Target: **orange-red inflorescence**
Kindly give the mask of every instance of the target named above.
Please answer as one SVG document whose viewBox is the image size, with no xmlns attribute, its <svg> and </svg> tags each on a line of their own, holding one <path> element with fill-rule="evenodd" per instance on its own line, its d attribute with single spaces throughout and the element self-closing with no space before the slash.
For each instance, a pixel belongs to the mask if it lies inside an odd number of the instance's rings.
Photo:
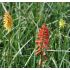
<svg viewBox="0 0 70 70">
<path fill-rule="evenodd" d="M 36 41 L 35 41 L 38 47 L 37 51 L 34 53 L 37 55 L 42 54 L 43 56 L 46 55 L 44 49 L 46 49 L 47 51 L 49 44 L 49 31 L 45 23 L 44 23 L 40 29 L 39 28 L 38 37 Z"/>
<path fill-rule="evenodd" d="M 13 22 L 12 17 L 9 12 L 5 12 L 4 15 L 3 20 L 5 29 L 9 32 L 11 31 L 13 26 Z"/>
</svg>

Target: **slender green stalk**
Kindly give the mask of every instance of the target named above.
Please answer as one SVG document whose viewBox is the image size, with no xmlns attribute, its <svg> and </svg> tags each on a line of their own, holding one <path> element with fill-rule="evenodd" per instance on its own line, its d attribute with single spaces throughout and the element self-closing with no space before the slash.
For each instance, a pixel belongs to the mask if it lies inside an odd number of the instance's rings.
<svg viewBox="0 0 70 70">
<path fill-rule="evenodd" d="M 8 41 L 9 39 L 8 44 L 8 48 L 7 52 L 8 50 L 7 57 L 7 66 L 8 64 L 7 68 L 8 67 L 11 61 L 12 57 L 11 46 L 11 32 L 9 32 L 8 37 Z"/>
<path fill-rule="evenodd" d="M 42 68 L 42 50 L 41 48 L 40 60 L 40 68 Z"/>
<path fill-rule="evenodd" d="M 69 53 L 70 51 L 68 50 L 47 50 L 47 52 L 64 52 Z"/>
<path fill-rule="evenodd" d="M 26 67 L 30 60 L 32 56 L 36 50 L 36 46 L 28 59 L 25 64 L 24 67 Z"/>
<path fill-rule="evenodd" d="M 1 3 L 3 8 L 6 13 L 7 11 L 7 10 L 5 6 L 4 7 L 4 3 Z"/>
<path fill-rule="evenodd" d="M 19 49 L 13 57 L 10 63 L 9 67 L 11 67 L 12 64 L 15 59 L 20 52 L 25 46 L 26 44 L 27 46 L 27 43 L 31 41 L 33 38 L 32 36 L 23 46 Z"/>
</svg>

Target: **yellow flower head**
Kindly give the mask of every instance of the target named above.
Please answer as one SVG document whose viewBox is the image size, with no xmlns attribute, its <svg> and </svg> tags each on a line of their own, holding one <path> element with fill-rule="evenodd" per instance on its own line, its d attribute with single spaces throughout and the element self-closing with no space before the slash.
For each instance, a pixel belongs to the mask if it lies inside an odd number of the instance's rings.
<svg viewBox="0 0 70 70">
<path fill-rule="evenodd" d="M 12 29 L 13 23 L 13 21 L 11 15 L 10 16 L 9 12 L 5 12 L 3 19 L 4 25 L 4 26 L 9 33 Z"/>
<path fill-rule="evenodd" d="M 59 24 L 59 28 L 64 28 L 66 22 L 62 19 L 60 19 Z"/>
</svg>

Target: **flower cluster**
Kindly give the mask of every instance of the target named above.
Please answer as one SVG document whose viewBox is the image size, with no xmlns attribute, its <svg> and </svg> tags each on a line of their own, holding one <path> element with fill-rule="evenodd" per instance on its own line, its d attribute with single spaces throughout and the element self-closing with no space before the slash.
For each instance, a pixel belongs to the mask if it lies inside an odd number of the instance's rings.
<svg viewBox="0 0 70 70">
<path fill-rule="evenodd" d="M 45 56 L 46 55 L 44 49 L 46 49 L 47 51 L 49 44 L 49 31 L 45 23 L 44 23 L 40 29 L 39 28 L 38 37 L 36 41 L 35 41 L 38 47 L 36 48 L 38 48 L 36 52 L 34 53 L 37 55 L 42 54 L 42 56 Z"/>
<path fill-rule="evenodd" d="M 5 12 L 3 19 L 4 25 L 4 26 L 9 33 L 12 29 L 13 23 L 11 15 L 10 16 L 9 12 Z"/>
<path fill-rule="evenodd" d="M 62 19 L 60 19 L 59 24 L 59 28 L 64 28 L 66 22 Z"/>
</svg>

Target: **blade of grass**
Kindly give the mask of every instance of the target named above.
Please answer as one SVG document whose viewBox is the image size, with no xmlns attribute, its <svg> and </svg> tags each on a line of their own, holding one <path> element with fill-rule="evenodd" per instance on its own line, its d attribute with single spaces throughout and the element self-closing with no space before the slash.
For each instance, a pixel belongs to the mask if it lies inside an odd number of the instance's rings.
<svg viewBox="0 0 70 70">
<path fill-rule="evenodd" d="M 53 62 L 56 68 L 58 68 L 57 64 L 53 56 L 51 59 Z"/>
<path fill-rule="evenodd" d="M 36 49 L 36 46 L 35 48 L 30 56 L 24 66 L 25 67 L 26 67 L 30 60 Z"/>
<path fill-rule="evenodd" d="M 63 57 L 60 63 L 59 68 L 60 68 L 65 58 L 67 52 L 65 52 Z M 66 49 L 69 50 L 70 48 Z"/>
<path fill-rule="evenodd" d="M 25 47 L 26 43 L 27 45 L 29 41 L 30 42 L 33 38 L 32 36 L 23 46 L 19 49 L 13 57 L 13 60 L 12 58 L 10 65 L 9 66 L 10 68 L 13 61 L 17 56 L 21 50 Z"/>
<path fill-rule="evenodd" d="M 7 11 L 7 10 L 5 6 L 4 7 L 4 3 L 1 3 L 3 8 L 6 13 Z"/>
</svg>

